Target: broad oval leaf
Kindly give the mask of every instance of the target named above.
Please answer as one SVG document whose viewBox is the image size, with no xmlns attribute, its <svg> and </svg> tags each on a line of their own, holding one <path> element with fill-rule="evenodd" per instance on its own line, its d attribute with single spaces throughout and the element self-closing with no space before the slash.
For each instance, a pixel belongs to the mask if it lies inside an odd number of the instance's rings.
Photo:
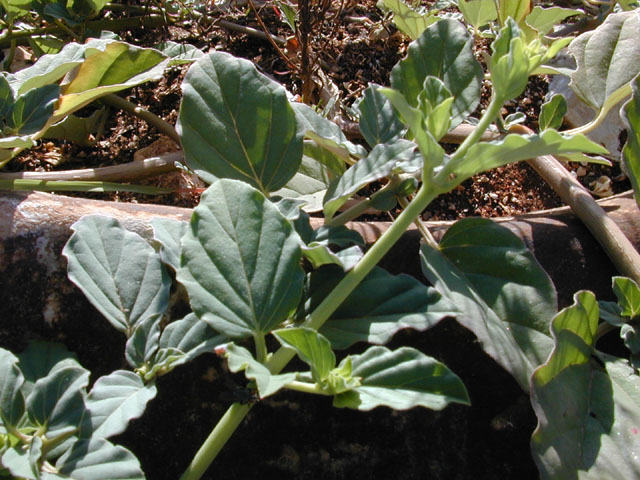
<svg viewBox="0 0 640 480">
<path fill-rule="evenodd" d="M 458 0 L 458 7 L 467 22 L 471 24 L 476 30 L 492 21 L 496 20 L 498 15 L 496 8 L 496 2 L 493 0 Z"/>
<path fill-rule="evenodd" d="M 251 62 L 220 52 L 213 52 L 203 57 L 192 65 L 183 83 L 183 98 L 176 128 L 180 134 L 186 162 L 204 180 L 212 184 L 217 178 L 230 178 L 244 181 L 265 193 L 273 192 L 284 186 L 296 173 L 302 157 L 302 133 L 296 123 L 296 116 L 287 98 L 284 88 L 260 73 Z"/>
<path fill-rule="evenodd" d="M 334 406 L 368 411 L 380 406 L 385 406 L 399 410 L 405 410 L 419 406 L 436 410 L 442 409 L 452 402 L 469 405 L 470 401 L 468 394 L 461 380 L 443 364 L 413 348 L 405 347 L 392 351 L 384 347 L 376 346 L 370 348 L 361 355 L 352 356 L 352 377 L 360 379 L 361 385 L 334 397 Z"/>
<path fill-rule="evenodd" d="M 144 480 L 145 476 L 136 457 L 128 450 L 120 446 L 113 445 L 109 441 L 99 438 L 79 440 L 56 461 L 56 469 L 62 477 L 77 480 Z M 45 480 L 52 477 L 42 476 Z M 52 478 L 61 478 L 57 476 Z"/>
<path fill-rule="evenodd" d="M 525 391 L 529 389 L 529 378 L 534 369 L 544 361 L 553 346 L 549 336 L 533 328 L 515 323 L 506 323 L 487 303 L 463 272 L 438 250 L 424 244 L 420 251 L 422 270 L 426 277 L 445 298 L 455 305 L 459 312 L 456 317 L 459 323 L 474 332 L 486 353 L 493 358 L 504 368 L 511 373 Z"/>
<path fill-rule="evenodd" d="M 99 51 L 104 51 L 107 45 L 113 41 L 109 39 L 90 39 L 85 44 L 81 44 L 73 42 L 66 44 L 58 53 L 44 55 L 38 59 L 36 63 L 29 67 L 18 71 L 13 74 L 12 82 L 12 86 L 19 94 L 23 94 L 32 89 L 41 87 L 56 82 L 66 74 L 85 60 L 85 54 L 90 55 Z"/>
<path fill-rule="evenodd" d="M 335 349 L 344 349 L 358 342 L 381 344 L 388 342 L 398 331 L 408 328 L 423 331 L 433 326 L 446 316 L 455 316 L 457 310 L 434 289 L 421 283 L 414 278 L 404 274 L 395 276 L 376 266 L 336 310 L 319 331 L 328 338 Z M 305 306 L 306 312 L 311 312 L 337 284 L 345 274 L 334 268 L 324 268 L 311 274 L 308 288 L 310 297 Z"/>
<path fill-rule="evenodd" d="M 83 436 L 95 438 L 107 438 L 124 432 L 131 420 L 138 418 L 142 415 L 148 402 L 154 398 L 157 391 L 156 386 L 152 383 L 145 385 L 140 376 L 132 372 L 123 370 L 117 370 L 108 375 L 100 377 L 93 386 L 87 397 L 86 406 L 88 412 L 86 428 L 83 424 Z"/>
<path fill-rule="evenodd" d="M 55 343 L 40 341 L 31 341 L 23 352 L 17 355 L 19 359 L 19 366 L 21 371 L 24 376 L 24 383 L 21 389 L 26 398 L 30 393 L 36 381 L 49 375 L 60 369 L 68 367 L 80 366 L 74 354 L 68 351 L 64 345 Z"/>
<path fill-rule="evenodd" d="M 438 20 L 438 16 L 427 14 L 422 14 L 412 9 L 402 0 L 382 0 L 383 5 L 394 13 L 393 21 L 399 30 L 403 32 L 413 40 L 419 37 L 426 28 Z"/>
<path fill-rule="evenodd" d="M 586 32 L 575 38 L 569 46 L 569 52 L 575 57 L 577 64 L 577 69 L 572 73 L 570 86 L 580 99 L 597 111 L 601 110 L 605 105 L 610 97 L 615 98 L 621 89 L 628 89 L 630 83 L 640 70 L 640 43 L 637 39 L 640 28 L 640 10 L 636 10 L 609 15 L 603 24 L 594 30 Z M 618 103 L 619 97 L 613 104 Z"/>
<path fill-rule="evenodd" d="M 387 143 L 392 143 L 401 138 L 404 134 L 406 129 L 404 125 L 397 116 L 393 106 L 387 97 L 379 91 L 379 86 L 371 84 L 364 92 L 362 99 L 357 106 L 359 113 L 359 124 L 362 135 L 370 146 L 373 147 L 378 144 Z"/>
<path fill-rule="evenodd" d="M 56 121 L 80 109 L 100 97 L 138 85 L 145 82 L 160 79 L 170 59 L 156 49 L 138 47 L 122 42 L 113 41 L 105 46 L 104 51 L 99 51 L 88 57 L 78 68 L 70 83 L 66 84 L 63 89 L 58 108 L 54 113 Z"/>
<path fill-rule="evenodd" d="M 56 433 L 71 431 L 79 427 L 84 413 L 84 400 L 85 390 L 89 381 L 89 372 L 77 364 L 76 366 L 69 366 L 55 370 L 47 376 L 36 381 L 32 391 L 26 400 L 27 412 L 30 420 L 36 425 L 46 427 L 49 438 L 53 438 Z"/>
<path fill-rule="evenodd" d="M 293 313 L 301 296 L 304 276 L 301 266 L 300 240 L 290 223 L 262 193 L 240 181 L 223 179 L 216 182 L 204 193 L 191 219 L 190 229 L 182 239 L 181 266 L 176 276 L 187 290 L 194 313 L 221 333 L 233 338 L 267 333 Z"/>
<path fill-rule="evenodd" d="M 11 109 L 8 126 L 15 133 L 22 135 L 34 134 L 44 127 L 47 122 L 52 115 L 58 98 L 60 89 L 58 85 L 48 85 L 35 89 L 33 89 L 17 98 Z"/>
<path fill-rule="evenodd" d="M 549 277 L 519 237 L 506 228 L 488 219 L 476 218 L 467 218 L 457 222 L 446 232 L 439 245 L 439 250 L 458 268 L 462 271 L 486 303 L 503 321 L 521 325 L 548 335 L 550 323 L 557 311 L 556 291 Z"/>
<path fill-rule="evenodd" d="M 117 329 L 124 332 L 129 338 L 137 325 L 150 319 L 159 319 L 167 307 L 171 282 L 159 256 L 149 244 L 138 235 L 123 228 L 116 219 L 99 215 L 90 215 L 82 218 L 72 226 L 73 233 L 63 250 L 63 255 L 67 256 L 69 278 L 80 288 L 90 301 L 110 322 Z"/>
<path fill-rule="evenodd" d="M 24 382 L 24 377 L 18 366 L 18 358 L 7 350 L 0 348 L 0 422 L 5 425 L 16 427 L 24 412 L 25 408 L 24 398 L 21 389 Z"/>
<path fill-rule="evenodd" d="M 459 22 L 451 19 L 442 19 L 425 30 L 420 37 L 409 46 L 408 56 L 394 67 L 391 73 L 391 86 L 402 93 L 409 104 L 414 107 L 418 105 L 418 96 L 422 90 L 425 78 L 430 75 L 441 79 L 455 98 L 452 107 L 452 129 L 474 111 L 479 102 L 483 75 L 482 67 L 474 57 L 472 49 L 473 39 L 469 34 L 465 26 Z"/>
<path fill-rule="evenodd" d="M 273 332 L 282 345 L 295 350 L 299 358 L 311 367 L 312 377 L 315 382 L 320 382 L 328 377 L 329 373 L 336 367 L 336 359 L 331 347 L 329 340 L 315 330 L 304 327 L 297 327 L 293 328 L 280 329 Z"/>
</svg>

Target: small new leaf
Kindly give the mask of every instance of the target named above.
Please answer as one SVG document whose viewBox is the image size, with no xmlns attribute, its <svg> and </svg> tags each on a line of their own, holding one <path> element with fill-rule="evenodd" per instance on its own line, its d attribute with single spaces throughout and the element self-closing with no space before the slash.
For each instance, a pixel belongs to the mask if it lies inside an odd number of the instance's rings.
<svg viewBox="0 0 640 480">
<path fill-rule="evenodd" d="M 297 328 L 280 329 L 273 332 L 282 345 L 291 348 L 295 350 L 299 358 L 310 366 L 313 380 L 317 383 L 319 383 L 326 379 L 330 373 L 335 367 L 336 363 L 336 359 L 331 347 L 329 340 L 315 330 L 304 327 L 295 327 Z"/>
<path fill-rule="evenodd" d="M 289 373 L 276 375 L 272 374 L 266 366 L 256 360 L 248 350 L 233 343 L 225 344 L 224 350 L 228 363 L 229 371 L 236 373 L 244 370 L 246 378 L 255 382 L 258 392 L 261 399 L 274 394 L 296 379 L 296 373 Z"/>
<path fill-rule="evenodd" d="M 565 97 L 561 94 L 557 94 L 552 96 L 549 100 L 542 105 L 539 117 L 539 127 L 540 131 L 548 129 L 554 129 L 559 130 L 562 126 L 564 117 L 567 112 L 567 102 Z"/>
</svg>

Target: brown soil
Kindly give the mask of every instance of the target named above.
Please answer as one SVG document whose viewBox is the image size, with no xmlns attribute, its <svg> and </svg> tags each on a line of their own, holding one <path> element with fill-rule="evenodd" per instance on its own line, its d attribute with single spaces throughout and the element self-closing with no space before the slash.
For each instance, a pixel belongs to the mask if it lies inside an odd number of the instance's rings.
<svg viewBox="0 0 640 480">
<path fill-rule="evenodd" d="M 381 14 L 374 0 L 347 3 L 354 5 L 340 12 L 328 12 L 322 25 L 317 25 L 311 37 L 312 64 L 323 71 L 339 89 L 341 103 L 347 116 L 348 109 L 370 83 L 388 84 L 390 69 L 405 55 L 408 42 Z M 538 175 L 523 162 L 484 173 L 466 181 L 454 191 L 437 199 L 425 213 L 424 218 L 432 220 L 449 220 L 469 216 L 493 217 L 517 214 L 560 206 L 562 202 Z M 131 162 L 135 152 L 158 140 L 160 133 L 145 122 L 124 112 L 112 108 L 102 136 L 90 147 L 52 140 L 23 153 L 9 164 L 7 171 L 44 171 L 89 168 Z M 144 29 L 120 33 L 123 39 L 137 45 L 152 46 L 161 41 L 168 40 L 193 44 L 206 52 L 212 49 L 225 51 L 252 60 L 260 70 L 282 83 L 294 94 L 302 93 L 300 74 L 293 68 L 301 63 L 294 58 L 293 65 L 288 65 L 269 42 L 214 25 L 204 27 L 196 21 L 186 21 L 182 25 L 150 30 Z M 181 96 L 180 84 L 189 66 L 172 67 L 159 82 L 145 84 L 121 93 L 124 97 L 175 125 Z M 192 180 L 173 175 L 149 179 L 143 183 L 182 189 L 181 193 L 152 196 L 127 193 L 80 194 L 87 197 L 144 203 L 156 203 L 190 207 L 197 205 L 199 194 L 188 189 L 195 186 Z M 546 78 L 533 79 L 523 95 L 506 106 L 504 113 L 522 112 L 527 115 L 527 125 L 536 129 L 539 109 L 547 89 Z M 283 38 L 291 37 L 291 30 L 278 16 L 271 2 L 264 2 L 258 9 L 260 18 L 270 32 Z M 213 14 L 215 18 L 260 29 L 255 13 L 249 8 L 237 9 Z M 614 179 L 619 176 L 619 168 L 606 169 L 589 167 L 585 183 L 604 173 Z M 613 188 L 616 193 L 630 188 L 627 181 L 614 181 Z M 478 56 L 486 45 L 477 45 Z"/>
</svg>

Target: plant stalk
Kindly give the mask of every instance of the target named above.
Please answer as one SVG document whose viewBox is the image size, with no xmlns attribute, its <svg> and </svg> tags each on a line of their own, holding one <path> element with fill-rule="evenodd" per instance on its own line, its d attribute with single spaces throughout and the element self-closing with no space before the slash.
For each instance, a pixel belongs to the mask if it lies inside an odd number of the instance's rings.
<svg viewBox="0 0 640 480">
<path fill-rule="evenodd" d="M 252 404 L 246 404 L 234 403 L 229 408 L 213 429 L 194 457 L 191 463 L 179 480 L 199 480 L 220 451 L 248 413 Z"/>
<path fill-rule="evenodd" d="M 142 119 L 169 137 L 179 146 L 181 145 L 179 136 L 174 126 L 160 117 L 145 109 L 113 93 L 104 96 L 99 99 L 100 101 L 109 105 L 114 106 Z"/>
<path fill-rule="evenodd" d="M 292 390 L 304 393 L 320 395 L 330 396 L 330 394 L 320 388 L 317 384 L 313 384 L 304 382 L 297 381 L 293 381 L 285 386 L 286 389 Z"/>
<path fill-rule="evenodd" d="M 400 238 L 413 222 L 437 195 L 430 189 L 421 188 L 414 198 L 389 228 L 367 252 L 357 265 L 350 271 L 346 275 L 305 321 L 303 325 L 317 330 L 324 324 L 339 306 L 352 292 Z M 220 420 L 198 452 L 180 480 L 199 480 L 203 474 L 222 448 L 233 432 L 240 424 L 249 411 L 250 406 L 242 404 L 234 403 Z M 293 350 L 281 347 L 267 360 L 266 365 L 272 373 L 277 374 L 296 356 Z"/>
</svg>

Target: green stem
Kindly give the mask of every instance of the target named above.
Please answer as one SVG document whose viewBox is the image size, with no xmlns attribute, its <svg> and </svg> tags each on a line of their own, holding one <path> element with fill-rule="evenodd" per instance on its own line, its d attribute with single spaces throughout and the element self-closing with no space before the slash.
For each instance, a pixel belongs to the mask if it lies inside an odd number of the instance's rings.
<svg viewBox="0 0 640 480">
<path fill-rule="evenodd" d="M 318 331 L 338 307 L 353 291 L 399 239 L 414 221 L 437 195 L 432 189 L 422 187 L 407 207 L 369 250 L 353 269 L 349 271 L 346 275 L 309 316 L 303 325 Z M 266 365 L 272 373 L 279 373 L 296 354 L 290 349 L 281 348 L 272 355 Z"/>
<path fill-rule="evenodd" d="M 113 93 L 106 95 L 99 100 L 103 102 L 121 109 L 144 120 L 151 125 L 155 127 L 174 141 L 178 145 L 180 145 L 180 138 L 174 126 L 160 117 L 145 109 Z"/>
<path fill-rule="evenodd" d="M 411 224 L 437 195 L 430 189 L 421 188 L 415 197 L 389 228 L 367 252 L 357 265 L 346 275 L 308 318 L 304 325 L 318 330 L 338 307 L 343 302 L 400 238 Z M 180 480 L 198 480 L 215 458 L 233 432 L 237 428 L 249 411 L 250 406 L 234 403 L 223 416 L 200 449 L 183 475 Z M 296 354 L 293 350 L 282 347 L 267 360 L 266 365 L 272 373 L 279 373 Z"/>
<path fill-rule="evenodd" d="M 264 364 L 266 362 L 268 354 L 265 338 L 265 335 L 261 333 L 254 333 L 254 341 L 256 349 L 256 358 L 259 362 Z"/>
<path fill-rule="evenodd" d="M 485 112 L 477 125 L 465 139 L 453 155 L 449 163 L 454 164 L 456 159 L 464 157 L 470 147 L 479 142 L 485 132 L 490 126 L 493 121 L 500 113 L 504 101 L 496 95 L 495 91 L 493 90 L 491 100 Z"/>
<path fill-rule="evenodd" d="M 414 223 L 420 232 L 425 242 L 431 246 L 437 249 L 438 244 L 436 240 L 431 233 L 427 226 L 421 220 L 420 215 L 415 219 Z M 398 203 L 401 205 L 403 209 L 406 209 L 409 203 L 406 197 L 398 197 Z"/>
<path fill-rule="evenodd" d="M 395 186 L 396 185 L 391 182 L 376 192 L 369 198 L 362 200 L 333 218 L 331 220 L 325 221 L 325 225 L 335 227 L 345 225 L 346 223 L 355 219 L 366 212 L 371 206 L 376 198 Z"/>
<path fill-rule="evenodd" d="M 304 382 L 297 381 L 293 381 L 293 382 L 286 385 L 285 388 L 296 391 L 311 394 L 317 394 L 321 395 L 330 396 L 330 394 L 320 388 L 317 384 L 313 384 Z"/>
<path fill-rule="evenodd" d="M 182 476 L 180 480 L 199 480 L 220 451 L 248 413 L 251 407 L 251 404 L 245 404 L 233 403 L 217 424 L 194 457 L 191 463 Z"/>
</svg>

